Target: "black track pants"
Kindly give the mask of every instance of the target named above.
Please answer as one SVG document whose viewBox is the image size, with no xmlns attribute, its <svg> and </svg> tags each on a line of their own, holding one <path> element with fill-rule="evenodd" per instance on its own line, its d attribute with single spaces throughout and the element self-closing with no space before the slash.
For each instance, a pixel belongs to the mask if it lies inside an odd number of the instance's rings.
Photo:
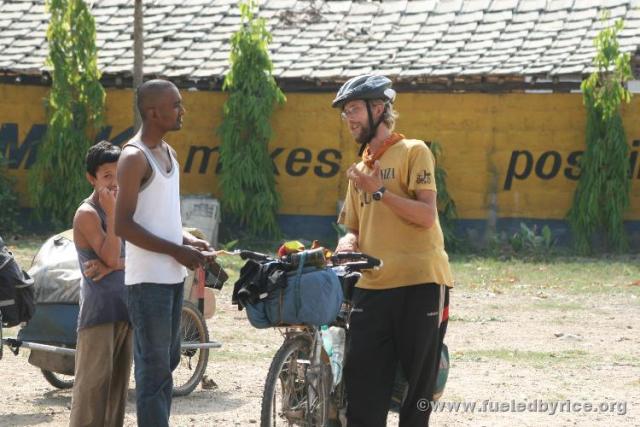
<svg viewBox="0 0 640 427">
<path fill-rule="evenodd" d="M 408 394 L 400 413 L 400 427 L 424 427 L 428 425 L 430 407 L 426 410 L 419 409 L 421 398 L 431 402 L 436 381 L 442 346 L 447 324 L 449 299 L 449 288 L 431 283 L 385 290 L 373 290 L 355 289 L 353 297 L 354 307 L 351 316 L 349 346 L 345 369 L 348 405 L 347 413 L 348 427 L 385 427 L 397 364 L 400 363 L 409 383 Z"/>
</svg>

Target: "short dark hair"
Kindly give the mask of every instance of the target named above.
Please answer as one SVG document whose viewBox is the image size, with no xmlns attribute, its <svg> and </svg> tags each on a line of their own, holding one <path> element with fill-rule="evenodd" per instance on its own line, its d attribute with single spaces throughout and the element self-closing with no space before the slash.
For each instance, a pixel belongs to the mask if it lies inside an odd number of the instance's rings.
<svg viewBox="0 0 640 427">
<path fill-rule="evenodd" d="M 86 171 L 94 177 L 96 177 L 96 173 L 99 167 L 104 164 L 109 163 L 117 162 L 119 158 L 121 151 L 120 147 L 117 146 L 108 141 L 101 141 L 90 147 L 85 158 L 86 167 Z"/>
<path fill-rule="evenodd" d="M 145 111 L 150 105 L 154 105 L 157 101 L 158 95 L 169 89 L 177 87 L 170 81 L 161 79 L 154 79 L 142 83 L 136 90 L 136 100 L 137 108 L 143 120 L 145 119 Z"/>
</svg>

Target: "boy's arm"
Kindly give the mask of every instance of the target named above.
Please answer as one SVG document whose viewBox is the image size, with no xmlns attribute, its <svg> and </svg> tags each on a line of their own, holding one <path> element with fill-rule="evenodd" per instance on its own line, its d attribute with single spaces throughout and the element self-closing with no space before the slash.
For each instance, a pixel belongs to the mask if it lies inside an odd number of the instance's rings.
<svg viewBox="0 0 640 427">
<path fill-rule="evenodd" d="M 81 207 L 75 215 L 73 227 L 75 232 L 82 242 L 78 242 L 75 238 L 77 244 L 82 247 L 84 243 L 93 250 L 101 261 L 108 267 L 112 269 L 116 269 L 120 263 L 121 242 L 120 238 L 115 235 L 113 214 L 107 216 L 106 233 L 102 228 L 100 217 L 93 209 L 86 207 Z"/>
<path fill-rule="evenodd" d="M 114 271 L 119 270 L 124 270 L 124 258 L 121 258 L 122 262 L 119 262 L 118 268 L 109 268 L 98 259 L 89 260 L 84 263 L 84 273 L 86 277 L 91 279 L 95 282 L 100 280 L 107 275 Z"/>
</svg>

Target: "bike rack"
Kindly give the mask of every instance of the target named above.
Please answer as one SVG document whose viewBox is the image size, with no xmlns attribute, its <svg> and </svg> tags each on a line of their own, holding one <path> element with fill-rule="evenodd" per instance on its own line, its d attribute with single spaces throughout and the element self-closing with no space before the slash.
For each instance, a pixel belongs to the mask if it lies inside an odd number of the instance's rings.
<svg viewBox="0 0 640 427">
<path fill-rule="evenodd" d="M 24 348 L 34 350 L 38 350 L 53 353 L 75 356 L 75 350 L 67 348 L 25 341 L 23 341 L 13 338 L 2 339 L 2 344 L 7 345 L 14 354 L 18 355 L 20 348 Z"/>
<path fill-rule="evenodd" d="M 19 352 L 20 348 L 43 351 L 71 356 L 75 356 L 75 349 L 54 346 L 50 345 L 18 340 L 14 338 L 2 338 L 2 345 L 7 345 L 16 356 Z M 222 344 L 217 341 L 210 341 L 205 343 L 189 342 L 185 342 L 181 344 L 181 350 L 198 349 L 210 349 L 221 348 Z"/>
<path fill-rule="evenodd" d="M 186 342 L 181 344 L 181 349 L 202 349 L 221 348 L 222 346 L 221 342 L 215 341 L 210 341 L 206 343 L 199 343 L 193 342 L 195 343 Z"/>
</svg>

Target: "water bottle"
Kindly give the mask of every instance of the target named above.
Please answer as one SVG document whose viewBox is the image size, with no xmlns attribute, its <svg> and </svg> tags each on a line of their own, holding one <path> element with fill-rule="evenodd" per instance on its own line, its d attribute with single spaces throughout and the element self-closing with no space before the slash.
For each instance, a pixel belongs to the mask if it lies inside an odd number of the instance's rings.
<svg viewBox="0 0 640 427">
<path fill-rule="evenodd" d="M 333 385 L 334 387 L 341 382 L 346 336 L 345 329 L 340 327 L 332 326 L 329 330 L 332 342 L 332 353 L 330 356 L 332 373 L 333 375 Z"/>
<path fill-rule="evenodd" d="M 333 349 L 331 333 L 328 328 L 327 325 L 323 325 L 322 327 L 321 325 L 321 335 L 322 339 L 323 347 L 328 356 L 331 357 L 333 353 Z"/>
</svg>

